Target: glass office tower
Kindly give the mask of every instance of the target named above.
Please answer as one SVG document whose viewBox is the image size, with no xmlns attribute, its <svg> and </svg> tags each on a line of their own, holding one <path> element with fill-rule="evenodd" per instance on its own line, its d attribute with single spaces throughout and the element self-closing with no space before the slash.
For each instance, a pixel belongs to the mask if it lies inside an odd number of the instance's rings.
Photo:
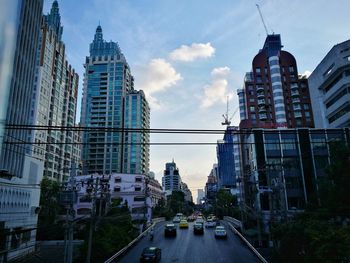
<svg viewBox="0 0 350 263">
<path fill-rule="evenodd" d="M 136 153 L 128 157 L 131 142 L 127 141 L 130 135 L 135 137 L 135 141 L 140 145 L 147 142 L 147 137 L 138 137 L 136 132 L 132 134 L 124 132 L 124 129 L 130 127 L 129 118 L 133 116 L 128 114 L 126 119 L 126 109 L 132 113 L 134 110 L 136 115 L 142 116 L 144 108 L 146 113 L 145 118 L 134 119 L 139 122 L 138 128 L 145 127 L 149 127 L 149 109 L 146 101 L 147 107 L 137 107 L 138 103 L 135 104 L 136 108 L 130 102 L 129 96 L 141 102 L 140 97 L 134 89 L 134 80 L 131 74 L 129 66 L 117 43 L 112 41 L 108 42 L 104 41 L 101 26 L 99 25 L 96 30 L 95 36 L 93 41 L 90 45 L 90 56 L 86 58 L 82 104 L 81 119 L 81 126 L 89 128 L 98 128 L 93 130 L 84 131 L 83 136 L 83 142 L 84 144 L 82 152 L 83 162 L 83 174 L 91 173 L 108 174 L 117 172 L 120 173 L 144 173 L 148 172 L 148 168 L 149 150 L 144 151 L 139 157 Z M 127 162 L 133 161 L 132 156 L 135 159 L 132 166 Z M 109 128 L 104 131 L 99 128 Z M 145 153 L 145 158 L 139 158 Z M 138 147 L 139 152 L 142 147 Z M 146 126 L 142 124 L 144 122 Z"/>
</svg>

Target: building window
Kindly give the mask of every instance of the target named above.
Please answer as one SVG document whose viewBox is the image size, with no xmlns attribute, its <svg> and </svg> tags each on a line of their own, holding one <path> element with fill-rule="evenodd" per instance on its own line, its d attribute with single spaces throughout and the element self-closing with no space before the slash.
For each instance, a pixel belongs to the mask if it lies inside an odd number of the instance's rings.
<svg viewBox="0 0 350 263">
<path fill-rule="evenodd" d="M 136 196 L 135 198 L 134 196 L 134 201 L 137 202 L 141 202 L 145 201 L 145 197 L 141 196 Z"/>
<path fill-rule="evenodd" d="M 255 107 L 254 106 L 250 106 L 250 110 L 251 112 L 255 112 Z"/>
<path fill-rule="evenodd" d="M 257 74 L 260 74 L 261 72 L 260 66 L 259 68 L 258 66 L 255 70 Z"/>
<path fill-rule="evenodd" d="M 116 177 L 115 179 L 115 183 L 121 183 L 121 177 Z"/>
<path fill-rule="evenodd" d="M 135 177 L 135 182 L 142 182 L 142 177 Z"/>
<path fill-rule="evenodd" d="M 121 190 L 120 186 L 116 186 L 115 188 L 114 186 L 114 192 L 120 192 Z"/>
<path fill-rule="evenodd" d="M 135 186 L 135 191 L 141 191 L 141 187 L 139 186 Z"/>
<path fill-rule="evenodd" d="M 294 67 L 293 66 L 289 66 L 289 71 L 290 73 L 294 73 Z"/>
</svg>

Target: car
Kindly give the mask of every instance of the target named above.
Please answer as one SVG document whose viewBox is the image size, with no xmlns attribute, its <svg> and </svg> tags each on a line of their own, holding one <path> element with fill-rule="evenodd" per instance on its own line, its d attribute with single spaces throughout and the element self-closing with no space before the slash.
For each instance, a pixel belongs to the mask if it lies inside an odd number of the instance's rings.
<svg viewBox="0 0 350 263">
<path fill-rule="evenodd" d="M 176 236 L 177 232 L 176 234 L 176 226 L 173 224 L 166 224 L 165 227 L 164 231 L 164 235 L 167 237 L 168 236 Z"/>
<path fill-rule="evenodd" d="M 180 217 L 175 216 L 173 220 L 173 223 L 180 223 L 181 219 Z"/>
<path fill-rule="evenodd" d="M 204 224 L 204 219 L 202 218 L 197 218 L 195 222 L 198 223 L 200 223 Z"/>
<path fill-rule="evenodd" d="M 204 234 L 204 232 L 203 223 L 197 222 L 195 222 L 193 226 L 193 230 L 194 234 Z"/>
<path fill-rule="evenodd" d="M 205 223 L 205 227 L 207 228 L 211 228 L 216 226 L 216 222 L 212 219 L 207 219 L 207 221 Z"/>
<path fill-rule="evenodd" d="M 140 262 L 156 262 L 160 261 L 161 257 L 161 249 L 157 247 L 145 247 L 143 251 L 140 258 Z"/>
<path fill-rule="evenodd" d="M 180 221 L 179 226 L 181 228 L 188 228 L 189 226 L 187 220 L 184 220 L 184 219 Z"/>
<path fill-rule="evenodd" d="M 222 226 L 217 226 L 215 229 L 215 238 L 222 238 L 226 239 L 227 237 L 227 233 L 224 227 Z"/>
<path fill-rule="evenodd" d="M 187 220 L 189 222 L 191 222 L 195 221 L 196 217 L 194 215 L 190 215 Z"/>
<path fill-rule="evenodd" d="M 177 213 L 176 216 L 177 217 L 181 219 L 185 216 L 181 213 Z"/>
</svg>

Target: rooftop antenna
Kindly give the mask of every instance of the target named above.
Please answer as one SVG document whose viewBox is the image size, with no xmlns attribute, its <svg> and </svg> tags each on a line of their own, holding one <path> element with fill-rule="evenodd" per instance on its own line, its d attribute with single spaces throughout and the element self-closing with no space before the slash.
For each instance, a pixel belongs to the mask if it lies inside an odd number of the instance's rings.
<svg viewBox="0 0 350 263">
<path fill-rule="evenodd" d="M 256 6 L 257 8 L 261 19 L 266 32 L 266 35 L 270 34 L 268 32 L 268 30 L 263 17 L 261 12 L 260 7 L 257 3 Z"/>
</svg>

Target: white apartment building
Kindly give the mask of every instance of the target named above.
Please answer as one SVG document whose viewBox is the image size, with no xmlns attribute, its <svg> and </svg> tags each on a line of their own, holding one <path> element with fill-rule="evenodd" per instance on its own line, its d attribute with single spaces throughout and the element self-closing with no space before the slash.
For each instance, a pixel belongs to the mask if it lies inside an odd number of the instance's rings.
<svg viewBox="0 0 350 263">
<path fill-rule="evenodd" d="M 350 126 L 350 39 L 334 46 L 333 47 L 317 66 L 308 79 L 314 118 L 315 128 L 341 128 Z"/>
</svg>

